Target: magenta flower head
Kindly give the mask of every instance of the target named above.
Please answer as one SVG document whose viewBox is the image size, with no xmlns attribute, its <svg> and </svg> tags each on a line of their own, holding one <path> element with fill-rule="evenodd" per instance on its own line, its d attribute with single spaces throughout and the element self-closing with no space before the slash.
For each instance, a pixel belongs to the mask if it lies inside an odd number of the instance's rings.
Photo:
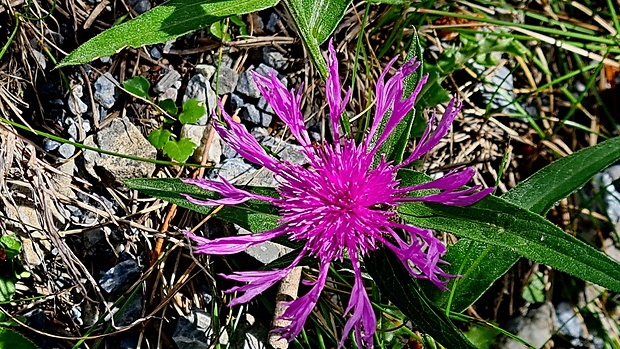
<svg viewBox="0 0 620 349">
<path fill-rule="evenodd" d="M 247 302 L 282 279 L 306 256 L 314 256 L 319 262 L 319 276 L 308 293 L 290 302 L 282 318 L 291 322 L 289 326 L 275 330 L 290 341 L 300 333 L 307 318 L 316 304 L 327 280 L 330 263 L 347 258 L 351 260 L 355 281 L 345 316 L 349 314 L 340 343 L 341 348 L 350 331 L 354 329 L 358 347 L 372 347 L 377 321 L 363 283 L 360 258 L 383 245 L 395 253 L 413 277 L 429 280 L 443 290 L 451 276 L 440 268 L 446 247 L 428 230 L 399 223 L 395 207 L 404 202 L 418 201 L 460 206 L 473 204 L 489 194 L 494 188 L 462 188 L 474 175 L 474 170 L 469 168 L 455 170 L 434 181 L 407 187 L 399 187 L 397 172 L 431 150 L 447 132 L 462 106 L 453 99 L 449 104 L 435 130 L 430 132 L 435 120 L 434 114 L 412 154 L 402 163 L 396 164 L 383 159 L 376 161 L 378 151 L 397 125 L 413 107 L 415 100 L 428 77 L 422 78 L 411 95 L 404 98 L 404 79 L 419 67 L 421 63 L 413 59 L 406 63 L 385 82 L 385 78 L 396 59 L 391 60 L 381 75 L 376 87 L 376 110 L 371 128 L 361 144 L 339 133 L 339 120 L 351 95 L 351 91 L 342 97 L 335 50 L 329 42 L 329 75 L 326 86 L 334 142 L 316 146 L 311 143 L 300 109 L 301 91 L 287 90 L 273 72 L 267 77 L 254 73 L 253 77 L 262 94 L 302 147 L 302 152 L 307 158 L 308 166 L 295 165 L 275 158 L 266 152 L 244 126 L 237 123 L 220 107 L 223 123 L 214 120 L 213 125 L 223 140 L 249 161 L 273 171 L 277 180 L 279 197 L 268 197 L 237 188 L 223 178 L 216 182 L 200 179 L 183 181 L 222 195 L 221 199 L 203 201 L 185 195 L 190 202 L 202 205 L 234 205 L 250 200 L 263 200 L 278 208 L 281 215 L 278 228 L 262 233 L 220 238 L 212 240 L 189 234 L 198 244 L 194 252 L 215 255 L 237 254 L 249 247 L 283 235 L 294 241 L 302 241 L 306 244 L 297 258 L 287 267 L 280 270 L 237 272 L 222 277 L 244 283 L 226 292 L 241 292 L 229 305 L 235 305 Z M 387 118 L 381 135 L 376 134 L 383 118 Z M 410 193 L 430 189 L 432 194 Z"/>
</svg>

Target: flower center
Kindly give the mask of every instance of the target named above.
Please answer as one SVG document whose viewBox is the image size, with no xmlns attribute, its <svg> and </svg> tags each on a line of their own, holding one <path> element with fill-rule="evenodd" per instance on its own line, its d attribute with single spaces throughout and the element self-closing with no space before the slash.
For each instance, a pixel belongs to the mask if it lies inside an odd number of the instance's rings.
<svg viewBox="0 0 620 349">
<path fill-rule="evenodd" d="M 341 257 L 345 246 L 355 246 L 362 251 L 373 250 L 375 245 L 375 237 L 382 234 L 394 213 L 385 208 L 393 205 L 397 184 L 392 166 L 383 162 L 372 168 L 373 160 L 362 146 L 356 146 L 353 141 L 345 141 L 341 147 L 326 145 L 315 149 L 316 157 L 310 160 L 311 166 L 295 172 L 295 176 L 284 180 L 279 190 L 283 198 L 278 204 L 282 214 L 282 222 L 290 228 L 290 237 L 295 240 L 307 240 L 307 245 L 314 254 L 324 256 Z"/>
</svg>

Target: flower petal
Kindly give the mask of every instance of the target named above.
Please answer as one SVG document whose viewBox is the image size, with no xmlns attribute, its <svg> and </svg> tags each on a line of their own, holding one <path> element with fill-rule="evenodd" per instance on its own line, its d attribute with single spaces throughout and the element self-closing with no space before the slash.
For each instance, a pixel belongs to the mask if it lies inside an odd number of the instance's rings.
<svg viewBox="0 0 620 349">
<path fill-rule="evenodd" d="M 396 95 L 397 99 L 394 103 L 393 107 L 382 133 L 381 137 L 379 138 L 374 147 L 377 151 L 379 148 L 391 134 L 396 127 L 412 109 L 419 93 L 428 79 L 428 74 L 423 76 L 412 93 L 410 94 L 408 98 L 401 100 L 404 89 L 404 85 Z M 403 76 L 407 78 L 407 75 Z"/>
<path fill-rule="evenodd" d="M 341 97 L 341 85 L 338 67 L 336 52 L 333 46 L 333 39 L 331 39 L 328 46 L 329 54 L 328 64 L 329 68 L 328 78 L 326 82 L 326 95 L 330 109 L 330 116 L 334 137 L 334 141 L 338 142 L 340 138 L 339 129 L 339 123 L 340 117 L 344 111 L 352 93 L 352 89 L 349 89 L 343 101 Z"/>
<path fill-rule="evenodd" d="M 401 261 L 410 274 L 416 278 L 427 279 L 434 283 L 439 289 L 446 290 L 447 279 L 457 277 L 443 271 L 437 264 L 447 263 L 440 259 L 446 253 L 446 248 L 444 244 L 434 236 L 432 231 L 427 229 L 422 229 L 412 226 L 394 223 L 392 223 L 392 227 L 402 229 L 410 234 L 411 243 L 404 242 L 397 233 L 390 228 L 389 232 L 393 239 L 397 241 L 398 247 L 384 239 L 382 239 L 385 246 L 391 249 Z"/>
<path fill-rule="evenodd" d="M 365 343 L 368 348 L 373 348 L 373 337 L 376 330 L 376 318 L 362 280 L 359 260 L 357 256 L 357 250 L 349 247 L 349 252 L 355 275 L 355 283 L 352 289 L 348 306 L 345 312 L 345 316 L 353 310 L 351 317 L 347 321 L 343 330 L 343 335 L 340 341 L 338 348 L 342 348 L 349 333 L 354 327 L 356 340 L 358 348 L 363 348 Z"/>
<path fill-rule="evenodd" d="M 462 107 L 462 102 L 456 103 L 456 96 L 449 103 L 437 127 L 432 134 L 428 138 L 435 116 L 434 112 L 430 120 L 424 133 L 418 144 L 411 155 L 397 167 L 401 168 L 416 160 L 436 146 L 439 142 L 446 134 Z"/>
<path fill-rule="evenodd" d="M 196 199 L 187 194 L 181 194 L 184 196 L 191 202 L 195 204 L 207 206 L 228 205 L 233 205 L 245 202 L 251 199 L 261 200 L 273 203 L 274 199 L 267 196 L 257 194 L 234 187 L 233 185 L 224 178 L 220 177 L 221 182 L 210 181 L 203 178 L 199 179 L 190 179 L 182 180 L 183 183 L 195 185 L 203 189 L 217 193 L 223 196 L 223 199 L 203 200 Z"/>
<path fill-rule="evenodd" d="M 270 72 L 269 77 L 265 77 L 252 70 L 252 76 L 258 88 L 263 96 L 279 118 L 290 128 L 291 132 L 302 146 L 311 147 L 311 142 L 307 131 L 304 124 L 303 116 L 301 112 L 301 87 L 296 95 L 293 90 L 287 90 L 283 83 L 277 77 L 276 73 L 273 71 Z"/>
<path fill-rule="evenodd" d="M 420 196 L 407 196 L 399 198 L 398 201 L 403 202 L 436 202 L 453 206 L 467 206 L 477 202 L 491 193 L 495 188 L 488 188 L 480 190 L 481 186 L 477 186 L 466 189 L 461 189 L 465 184 L 471 180 L 475 174 L 474 168 L 466 168 L 461 170 L 457 169 L 450 172 L 441 178 L 428 182 L 408 187 L 401 188 L 400 193 L 406 193 L 421 190 L 437 189 L 441 192 Z"/>
<path fill-rule="evenodd" d="M 212 255 L 223 255 L 234 254 L 243 251 L 252 246 L 272 239 L 285 234 L 287 230 L 281 226 L 269 231 L 261 233 L 237 236 L 218 238 L 213 240 L 206 238 L 197 236 L 191 233 L 186 233 L 187 236 L 198 243 L 198 246 L 192 251 L 195 253 L 202 253 Z"/>
<path fill-rule="evenodd" d="M 398 56 L 392 59 L 385 67 L 376 84 L 376 102 L 374 120 L 365 142 L 367 146 L 374 136 L 377 129 L 381 121 L 385 114 L 393 104 L 395 91 L 391 88 L 388 87 L 392 86 L 389 81 L 394 81 L 394 76 L 388 80 L 388 85 L 385 84 L 384 79 L 392 66 L 398 58 Z"/>
<path fill-rule="evenodd" d="M 228 129 L 214 118 L 212 124 L 215 129 L 223 140 L 229 145 L 238 153 L 246 159 L 254 163 L 265 167 L 277 173 L 282 173 L 283 165 L 265 151 L 258 142 L 247 130 L 245 126 L 239 123 L 235 122 L 220 104 L 220 109 L 223 120 L 228 125 Z"/>
<path fill-rule="evenodd" d="M 417 95 L 421 89 L 425 79 L 421 80 L 412 94 L 404 101 L 402 101 L 404 90 L 404 79 L 420 66 L 420 62 L 415 59 L 410 60 L 403 65 L 386 83 L 382 81 L 397 57 L 394 57 L 388 64 L 381 75 L 376 87 L 376 106 L 374 118 L 370 131 L 365 140 L 366 147 L 375 138 L 375 134 L 381 123 L 390 109 L 392 109 L 392 113 L 388 121 L 393 129 L 397 123 L 401 120 L 412 107 Z M 393 130 L 389 130 L 383 133 L 386 139 Z"/>
<path fill-rule="evenodd" d="M 325 285 L 330 264 L 323 262 L 320 267 L 319 274 L 317 279 L 312 289 L 305 295 L 290 302 L 285 302 L 287 307 L 284 313 L 279 319 L 291 321 L 289 325 L 281 328 L 274 329 L 273 332 L 280 334 L 282 338 L 286 338 L 289 342 L 295 338 L 302 330 L 307 318 L 315 306 L 317 302 L 321 292 Z"/>
</svg>

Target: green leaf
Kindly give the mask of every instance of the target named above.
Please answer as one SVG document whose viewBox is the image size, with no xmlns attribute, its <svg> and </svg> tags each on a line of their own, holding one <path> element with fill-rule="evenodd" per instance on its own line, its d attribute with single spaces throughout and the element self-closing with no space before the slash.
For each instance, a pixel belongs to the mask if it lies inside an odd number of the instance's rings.
<svg viewBox="0 0 620 349">
<path fill-rule="evenodd" d="M 427 333 L 447 348 L 475 348 L 465 337 L 459 329 L 454 326 L 444 313 L 432 304 L 421 291 L 418 284 L 404 267 L 399 259 L 390 251 L 379 249 L 363 259 L 367 270 L 383 294 L 387 296 L 409 319 L 414 324 L 414 328 Z"/>
<path fill-rule="evenodd" d="M 197 99 L 192 98 L 184 102 L 181 114 L 179 114 L 179 121 L 183 124 L 193 124 L 197 122 L 206 112 L 205 104 Z"/>
<path fill-rule="evenodd" d="M 224 31 L 225 27 L 223 21 L 219 21 L 215 23 L 213 23 L 210 27 L 210 33 L 221 41 L 230 41 L 231 38 L 229 33 Z"/>
<path fill-rule="evenodd" d="M 444 89 L 441 85 L 442 80 L 436 67 L 430 67 L 426 64 L 427 72 L 429 75 L 428 81 L 420 93 L 420 97 L 416 105 L 420 108 L 430 107 L 434 107 L 440 104 L 450 101 L 451 97 L 448 91 Z"/>
<path fill-rule="evenodd" d="M 148 99 L 149 97 L 150 82 L 143 77 L 139 76 L 135 76 L 130 79 L 123 82 L 123 87 L 128 91 L 140 97 Z"/>
<path fill-rule="evenodd" d="M 179 162 L 186 162 L 188 158 L 192 155 L 197 145 L 192 142 L 189 138 L 183 137 L 178 142 L 174 140 L 170 140 L 164 145 L 163 150 L 164 155 L 167 155 L 170 159 L 175 160 Z"/>
<path fill-rule="evenodd" d="M 381 4 L 398 5 L 406 5 L 410 4 L 413 0 L 371 0 L 368 2 L 373 3 Z"/>
<path fill-rule="evenodd" d="M 0 243 L 4 249 L 6 254 L 6 259 L 11 260 L 17 255 L 21 254 L 21 248 L 22 246 L 20 241 L 14 237 L 9 235 L 4 235 L 0 236 Z"/>
<path fill-rule="evenodd" d="M 169 130 L 165 129 L 155 129 L 149 133 L 148 138 L 149 142 L 157 149 L 163 149 L 166 144 L 167 143 L 168 143 L 171 137 L 171 133 Z"/>
<path fill-rule="evenodd" d="M 537 213 L 544 214 L 557 202 L 583 186 L 596 174 L 611 165 L 620 160 L 620 137 L 614 137 L 594 146 L 583 149 L 556 161 L 537 172 L 503 195 L 504 199 L 508 201 Z"/>
<path fill-rule="evenodd" d="M 525 301 L 532 303 L 541 303 L 545 302 L 545 285 L 543 281 L 543 272 L 536 272 L 528 284 L 523 288 L 522 292 L 522 296 Z"/>
<path fill-rule="evenodd" d="M 399 211 L 404 221 L 419 227 L 451 232 L 458 236 L 503 248 L 537 262 L 548 265 L 556 269 L 615 291 L 620 291 L 620 263 L 581 241 L 566 233 L 541 216 L 494 196 L 490 196 L 469 207 L 456 207 L 437 204 L 409 203 L 400 206 Z M 478 253 L 483 251 L 472 251 Z"/>
<path fill-rule="evenodd" d="M 172 116 L 176 116 L 178 112 L 178 108 L 175 102 L 171 99 L 166 99 L 164 100 L 163 100 L 158 103 L 159 105 L 164 111 Z"/>
<path fill-rule="evenodd" d="M 143 178 L 128 180 L 124 182 L 129 188 L 136 189 L 147 196 L 158 198 L 205 215 L 211 214 L 215 207 L 197 205 L 190 202 L 180 194 L 188 194 L 195 198 L 201 200 L 214 199 L 218 197 L 213 193 L 202 189 L 194 185 L 182 183 L 179 179 L 172 178 L 158 179 Z M 260 232 L 269 230 L 277 227 L 278 215 L 277 209 L 271 205 L 261 202 L 251 200 L 240 205 L 223 207 L 215 216 L 221 219 L 233 223 L 253 232 Z M 274 189 L 267 188 L 254 188 L 254 192 L 269 196 L 278 196 Z"/>
<path fill-rule="evenodd" d="M 327 79 L 327 65 L 321 53 L 320 46 L 329 37 L 345 14 L 346 10 L 351 2 L 351 0 L 325 0 L 321 1 L 311 0 L 284 0 L 287 6 L 300 35 L 314 62 L 323 77 Z"/>
<path fill-rule="evenodd" d="M 532 175 L 501 197 L 507 201 L 538 214 L 545 214 L 555 203 L 587 183 L 594 175 L 620 159 L 620 136 L 605 141 L 595 146 L 583 149 L 556 161 Z M 462 311 L 474 303 L 492 284 L 509 270 L 520 259 L 519 255 L 508 249 L 504 249 L 481 242 L 461 239 L 454 245 L 448 246 L 448 251 L 444 259 L 452 264 L 445 269 L 451 273 L 460 273 L 465 276 L 457 281 L 456 296 L 452 305 L 453 310 Z M 447 303 L 449 294 L 429 287 L 427 294 L 436 304 L 443 305 Z"/>
<path fill-rule="evenodd" d="M 15 278 L 12 276 L 0 276 L 0 302 L 6 302 L 11 301 L 16 292 L 15 285 Z"/>
<path fill-rule="evenodd" d="M 26 337 L 20 333 L 12 329 L 4 327 L 0 327 L 0 349 L 8 348 L 31 349 L 37 349 L 38 346 Z"/>
<path fill-rule="evenodd" d="M 112 55 L 126 46 L 137 48 L 142 46 L 166 42 L 209 25 L 229 16 L 253 12 L 274 6 L 279 0 L 247 0 L 243 1 L 233 0 L 171 0 L 160 5 L 130 21 L 114 26 L 98 35 L 80 46 L 61 61 L 58 67 L 87 63 L 97 58 Z"/>
<path fill-rule="evenodd" d="M 476 348 L 481 349 L 489 349 L 495 341 L 495 339 L 501 332 L 496 328 L 491 327 L 481 326 L 474 325 L 469 331 L 465 332 L 465 336 L 474 344 Z"/>
</svg>

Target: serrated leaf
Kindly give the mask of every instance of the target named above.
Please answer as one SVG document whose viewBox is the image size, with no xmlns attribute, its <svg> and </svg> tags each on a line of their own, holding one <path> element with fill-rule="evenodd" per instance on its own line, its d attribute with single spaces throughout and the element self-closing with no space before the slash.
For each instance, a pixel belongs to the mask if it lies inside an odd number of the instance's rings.
<svg viewBox="0 0 620 349">
<path fill-rule="evenodd" d="M 179 162 L 186 162 L 189 157 L 193 154 L 194 150 L 197 146 L 196 144 L 192 142 L 189 138 L 182 138 L 178 141 L 170 140 L 166 143 L 163 148 L 163 154 L 168 156 L 170 159 L 175 160 Z"/>
<path fill-rule="evenodd" d="M 171 0 L 160 5 L 134 19 L 112 27 L 83 44 L 62 60 L 58 67 L 87 63 L 97 58 L 112 55 L 127 46 L 137 48 L 142 46 L 166 42 L 207 26 L 228 16 L 253 12 L 274 6 L 279 1 L 275 0 L 247 0 L 243 1 L 231 0 Z"/>
<path fill-rule="evenodd" d="M 324 0 L 320 1 L 312 0 L 284 0 L 287 6 L 300 35 L 314 62 L 323 77 L 327 79 L 327 65 L 321 53 L 319 46 L 325 42 L 340 22 L 351 2 L 350 0 Z"/>
<path fill-rule="evenodd" d="M 123 87 L 128 91 L 140 97 L 148 99 L 149 97 L 150 83 L 143 77 L 139 76 L 135 76 L 130 79 L 123 82 Z"/>
<path fill-rule="evenodd" d="M 583 149 L 556 161 L 532 175 L 501 197 L 507 201 L 538 214 L 544 214 L 557 202 L 584 185 L 597 173 L 620 159 L 620 136 L 605 141 L 595 146 Z M 444 259 L 452 264 L 446 267 L 447 272 L 456 273 L 461 270 L 464 277 L 458 281 L 457 292 L 452 304 L 452 309 L 456 311 L 462 311 L 474 303 L 492 284 L 509 270 L 518 260 L 520 256 L 514 252 L 481 242 L 461 239 L 454 245 L 448 246 L 448 251 Z M 429 287 L 425 289 L 429 298 L 439 305 L 445 305 L 448 300 L 448 294 Z"/>
<path fill-rule="evenodd" d="M 148 138 L 149 142 L 157 149 L 163 149 L 163 148 L 169 141 L 171 137 L 171 133 L 169 130 L 165 129 L 155 129 L 149 133 Z"/>
<path fill-rule="evenodd" d="M 197 205 L 189 202 L 186 198 L 180 195 L 183 193 L 202 200 L 218 198 L 216 194 L 202 189 L 194 185 L 186 184 L 182 183 L 181 180 L 173 178 L 159 179 L 142 178 L 127 180 L 124 183 L 130 188 L 139 190 L 143 194 L 170 202 L 202 214 L 209 215 L 214 209 L 214 207 Z M 253 200 L 239 205 L 223 207 L 215 216 L 221 219 L 233 223 L 253 232 L 260 232 L 272 229 L 277 226 L 278 214 L 277 209 L 271 205 Z M 277 196 L 276 190 L 265 188 L 256 188 L 252 191 L 269 196 Z"/>
<path fill-rule="evenodd" d="M 414 328 L 427 333 L 447 348 L 475 348 L 465 337 L 459 329 L 454 326 L 444 313 L 432 304 L 421 291 L 417 281 L 412 278 L 397 257 L 390 250 L 380 249 L 371 253 L 368 257 L 364 258 L 366 268 L 381 291 L 385 295 L 413 322 Z"/>
<path fill-rule="evenodd" d="M 178 112 L 178 108 L 175 102 L 171 99 L 167 99 L 160 101 L 158 104 L 165 112 L 172 116 L 176 116 Z"/>
<path fill-rule="evenodd" d="M 551 266 L 556 269 L 615 291 L 620 291 L 620 263 L 563 231 L 544 218 L 498 197 L 490 196 L 469 207 L 456 207 L 437 204 L 409 203 L 401 205 L 398 210 L 401 217 L 407 222 L 419 227 L 451 232 L 455 235 L 502 248 L 525 257 L 533 261 Z"/>
<path fill-rule="evenodd" d="M 197 122 L 206 112 L 205 104 L 197 99 L 192 98 L 183 103 L 182 111 L 179 115 L 179 121 L 183 124 L 193 124 Z"/>
<path fill-rule="evenodd" d="M 37 349 L 38 346 L 20 333 L 12 329 L 0 326 L 0 349 L 8 348 L 31 349 Z"/>
</svg>

